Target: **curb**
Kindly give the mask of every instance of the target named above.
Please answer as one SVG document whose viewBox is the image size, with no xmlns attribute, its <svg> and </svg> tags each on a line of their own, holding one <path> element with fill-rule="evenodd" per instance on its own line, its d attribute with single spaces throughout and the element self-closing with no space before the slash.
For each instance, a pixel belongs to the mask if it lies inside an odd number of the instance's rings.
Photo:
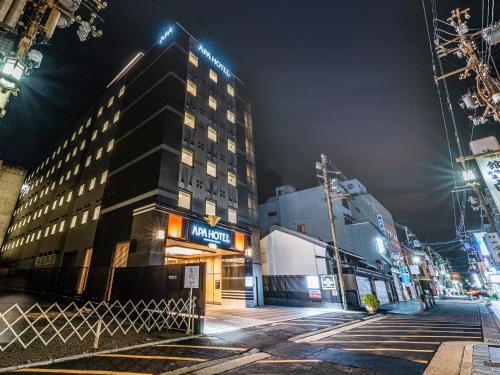
<svg viewBox="0 0 500 375">
<path fill-rule="evenodd" d="M 191 339 L 201 337 L 206 335 L 200 334 L 198 335 L 194 335 L 164 340 L 141 344 L 118 348 L 105 350 L 97 352 L 89 353 L 85 353 L 72 356 L 58 358 L 49 360 L 26 364 L 13 366 L 10 367 L 0 368 L 0 373 L 14 371 L 20 369 L 38 366 L 42 366 L 79 359 L 88 358 L 99 355 L 119 352 L 134 349 L 170 343 L 175 342 L 179 342 Z"/>
</svg>

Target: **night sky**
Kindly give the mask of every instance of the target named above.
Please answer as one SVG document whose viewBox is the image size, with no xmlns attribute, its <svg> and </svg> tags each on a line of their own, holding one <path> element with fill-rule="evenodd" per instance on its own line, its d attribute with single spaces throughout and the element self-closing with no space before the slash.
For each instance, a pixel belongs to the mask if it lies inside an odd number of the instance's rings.
<svg viewBox="0 0 500 375">
<path fill-rule="evenodd" d="M 199 40 L 210 46 L 225 64 L 247 84 L 254 113 L 259 200 L 264 202 L 279 184 L 291 184 L 303 188 L 316 185 L 314 163 L 322 151 L 330 156 L 348 177 L 360 179 L 372 194 L 391 211 L 396 221 L 409 225 L 422 241 L 448 240 L 456 237 L 450 191 L 454 186 L 439 103 L 432 76 L 430 55 L 421 2 L 416 0 L 383 2 L 375 1 L 300 1 L 284 0 L 262 1 L 222 1 L 110 0 L 108 9 L 101 15 L 106 19 L 103 38 L 82 43 L 78 41 L 75 28 L 57 32 L 50 46 L 43 46 L 44 58 L 41 68 L 24 81 L 21 95 L 12 99 L 6 118 L 0 122 L 0 158 L 9 163 L 31 168 L 98 98 L 107 84 L 136 53 L 155 42 L 162 26 L 178 20 Z M 468 121 L 464 115 L 458 115 L 459 125 L 470 136 Z M 447 11 L 458 2 L 440 1 L 441 8 Z M 496 130 L 490 125 L 484 132 Z"/>
</svg>

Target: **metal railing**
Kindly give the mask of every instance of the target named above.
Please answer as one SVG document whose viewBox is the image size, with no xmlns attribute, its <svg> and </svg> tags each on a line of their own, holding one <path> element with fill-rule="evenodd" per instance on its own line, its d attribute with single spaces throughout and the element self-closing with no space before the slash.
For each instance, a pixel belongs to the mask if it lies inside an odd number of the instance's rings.
<svg viewBox="0 0 500 375">
<path fill-rule="evenodd" d="M 65 344 L 71 339 L 78 339 L 82 341 L 87 337 L 94 337 L 94 348 L 98 347 L 99 337 L 106 333 L 112 336 L 117 333 L 126 334 L 131 331 L 140 332 L 150 332 L 155 329 L 159 331 L 166 330 L 182 330 L 189 334 L 194 331 L 194 320 L 195 298 L 143 301 L 122 303 L 118 301 L 112 302 L 87 302 L 80 306 L 74 302 L 62 308 L 58 303 L 54 303 L 49 306 L 43 306 L 37 303 L 28 308 L 24 308 L 17 304 L 13 305 L 4 312 L 0 312 L 0 353 L 17 343 L 25 349 L 37 341 L 46 346 L 54 340 L 60 340 Z"/>
</svg>

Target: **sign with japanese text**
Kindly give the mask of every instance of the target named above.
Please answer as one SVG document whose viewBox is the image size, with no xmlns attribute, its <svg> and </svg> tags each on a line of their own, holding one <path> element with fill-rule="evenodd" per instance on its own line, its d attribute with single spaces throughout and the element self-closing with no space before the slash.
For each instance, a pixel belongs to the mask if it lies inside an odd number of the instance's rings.
<svg viewBox="0 0 500 375">
<path fill-rule="evenodd" d="M 500 210 L 500 154 L 478 157 L 476 161 L 486 184 L 498 209 Z M 474 155 L 485 153 L 491 151 L 500 150 L 500 146 L 495 136 L 491 136 L 489 137 L 483 138 L 476 140 L 470 142 L 470 147 Z"/>
</svg>

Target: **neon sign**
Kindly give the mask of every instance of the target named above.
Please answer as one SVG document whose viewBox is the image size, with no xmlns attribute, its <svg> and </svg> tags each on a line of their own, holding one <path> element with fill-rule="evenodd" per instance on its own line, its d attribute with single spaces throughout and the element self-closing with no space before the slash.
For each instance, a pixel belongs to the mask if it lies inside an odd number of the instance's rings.
<svg viewBox="0 0 500 375">
<path fill-rule="evenodd" d="M 205 244 L 214 244 L 218 247 L 231 247 L 232 241 L 232 235 L 230 231 L 220 228 L 215 227 L 211 227 L 201 222 L 195 221 L 191 221 L 189 228 L 189 236 L 191 240 Z"/>
<path fill-rule="evenodd" d="M 228 77 L 230 77 L 230 72 L 228 68 L 226 67 L 214 56 L 205 48 L 200 44 L 198 47 L 198 51 L 200 52 L 209 60 L 219 69 Z"/>
<path fill-rule="evenodd" d="M 159 40 L 159 44 L 163 44 L 163 43 L 166 39 L 170 37 L 170 36 L 173 32 L 173 28 L 171 25 L 161 36 Z"/>
</svg>

